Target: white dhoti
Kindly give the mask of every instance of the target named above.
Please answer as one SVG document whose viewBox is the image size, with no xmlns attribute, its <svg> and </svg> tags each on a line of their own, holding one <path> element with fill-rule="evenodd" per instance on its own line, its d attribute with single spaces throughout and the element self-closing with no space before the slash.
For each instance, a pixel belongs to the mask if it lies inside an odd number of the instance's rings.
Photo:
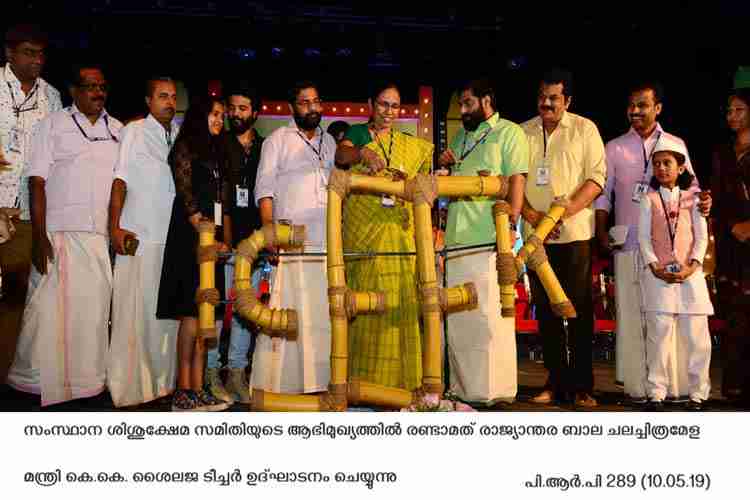
<svg viewBox="0 0 750 500">
<path fill-rule="evenodd" d="M 468 282 L 475 283 L 478 295 L 478 309 L 447 314 L 448 351 L 450 371 L 450 388 L 461 398 L 467 401 L 485 403 L 503 400 L 509 401 L 514 399 L 517 393 L 517 361 L 515 331 L 515 318 L 505 318 L 501 317 L 500 293 L 497 281 L 496 253 L 486 249 L 477 249 L 449 254 L 446 264 L 447 282 L 448 288 Z"/>
<path fill-rule="evenodd" d="M 298 321 L 297 341 L 290 341 L 259 334 L 256 341 L 250 383 L 251 387 L 273 392 L 295 394 L 327 391 L 330 378 L 330 358 L 331 340 L 325 257 L 281 257 L 273 279 L 269 307 L 296 309 Z"/>
<path fill-rule="evenodd" d="M 688 346 L 687 364 L 688 380 L 687 392 L 691 400 L 698 401 L 708 400 L 710 393 L 710 384 L 709 371 L 712 346 L 708 326 L 708 316 L 699 314 L 665 314 L 649 311 L 646 315 L 648 328 L 647 343 L 647 354 L 648 375 L 647 382 L 649 397 L 655 400 L 663 400 L 666 395 L 666 390 L 670 380 L 669 365 L 670 351 L 674 344 L 673 337 L 680 337 Z"/>
<path fill-rule="evenodd" d="M 8 383 L 16 389 L 41 395 L 41 405 L 49 405 L 96 395 L 103 391 L 105 384 L 105 369 L 108 338 L 108 325 L 112 284 L 111 267 L 106 237 L 100 234 L 85 232 L 55 232 L 48 235 L 54 251 L 54 262 L 48 262 L 47 275 L 41 275 L 32 267 L 26 305 L 16 355 L 8 376 Z"/>
<path fill-rule="evenodd" d="M 616 330 L 616 379 L 623 382 L 625 394 L 634 399 L 642 399 L 647 397 L 646 330 L 645 316 L 642 310 L 641 284 L 639 278 L 641 262 L 638 250 L 616 253 L 614 258 L 615 270 Z M 675 334 L 670 339 L 667 348 L 667 370 L 669 374 L 667 386 L 667 397 L 688 397 L 688 375 L 687 348 L 685 338 Z"/>
<path fill-rule="evenodd" d="M 135 256 L 118 255 L 115 261 L 112 309 L 112 333 L 107 368 L 107 384 L 115 406 L 127 406 L 141 404 L 167 395 L 173 391 L 175 386 L 177 363 L 177 333 L 179 322 L 174 320 L 160 320 L 155 317 L 165 244 L 141 242 Z"/>
</svg>

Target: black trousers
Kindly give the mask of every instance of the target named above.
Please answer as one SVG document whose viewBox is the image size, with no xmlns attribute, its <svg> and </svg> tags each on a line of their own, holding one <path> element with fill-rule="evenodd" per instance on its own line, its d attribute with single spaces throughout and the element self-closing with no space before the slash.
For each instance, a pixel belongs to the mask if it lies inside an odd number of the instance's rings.
<svg viewBox="0 0 750 500">
<path fill-rule="evenodd" d="M 545 248 L 550 264 L 566 294 L 576 309 L 577 317 L 568 320 L 568 335 L 571 353 L 569 366 L 565 366 L 565 337 L 562 319 L 554 315 L 551 309 L 549 300 L 536 274 L 529 272 L 533 301 L 536 307 L 536 316 L 543 341 L 543 350 L 544 364 L 550 374 L 545 389 L 553 390 L 559 397 L 567 392 L 593 392 L 592 344 L 594 327 L 592 280 L 592 240 L 559 244 L 546 244 Z"/>
</svg>

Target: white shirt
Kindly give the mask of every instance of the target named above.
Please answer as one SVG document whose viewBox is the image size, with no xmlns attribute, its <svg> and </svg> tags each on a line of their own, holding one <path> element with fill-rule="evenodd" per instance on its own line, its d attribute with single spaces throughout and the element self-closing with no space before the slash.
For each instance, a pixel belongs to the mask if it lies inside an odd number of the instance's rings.
<svg viewBox="0 0 750 500">
<path fill-rule="evenodd" d="M 61 110 L 62 106 L 59 92 L 40 77 L 27 95 L 22 90 L 21 83 L 11 69 L 9 64 L 0 69 L 0 145 L 4 159 L 12 164 L 0 170 L 0 207 L 21 207 L 21 220 L 30 220 L 27 176 L 24 172 L 30 158 L 31 139 L 34 128 L 39 122 L 51 113 Z M 16 116 L 13 107 L 20 107 L 21 112 Z"/>
<path fill-rule="evenodd" d="M 74 106 L 50 115 L 39 124 L 33 136 L 30 163 L 26 173 L 28 177 L 38 176 L 46 180 L 45 190 L 47 199 L 46 222 L 48 231 L 69 231 L 94 232 L 107 235 L 109 198 L 120 144 L 112 139 L 113 135 L 118 141 L 122 124 L 104 110 L 94 125 Z M 93 142 L 85 138 L 84 133 L 90 138 L 107 139 Z"/>
<path fill-rule="evenodd" d="M 319 126 L 312 140 L 308 139 L 292 121 L 289 125 L 276 130 L 263 142 L 255 187 L 255 198 L 256 204 L 263 198 L 273 198 L 273 221 L 289 220 L 293 225 L 306 225 L 306 250 L 316 251 L 325 249 L 326 239 L 327 184 L 334 162 L 336 143 L 331 135 L 324 132 Z"/>
<path fill-rule="evenodd" d="M 708 291 L 704 273 L 700 267 L 683 283 L 668 283 L 654 276 L 647 264 L 658 261 L 654 251 L 651 239 L 651 217 L 653 213 L 649 196 L 641 196 L 640 215 L 638 226 L 638 237 L 643 264 L 640 275 L 640 280 L 642 295 L 642 310 L 647 311 L 674 314 L 713 314 L 713 308 Z M 690 258 L 702 263 L 707 247 L 708 241 L 707 222 L 701 214 L 696 200 L 692 213 L 694 243 Z M 676 202 L 680 190 L 677 186 L 673 189 L 659 188 L 666 204 Z"/>
<path fill-rule="evenodd" d="M 175 190 L 174 180 L 167 160 L 169 152 L 178 132 L 178 125 L 173 120 L 169 133 L 151 114 L 145 118 L 130 123 L 122 129 L 119 156 L 114 172 L 114 177 L 125 182 L 127 186 L 127 193 L 120 221 L 120 227 L 134 232 L 140 241 L 163 244 L 166 242 Z"/>
</svg>

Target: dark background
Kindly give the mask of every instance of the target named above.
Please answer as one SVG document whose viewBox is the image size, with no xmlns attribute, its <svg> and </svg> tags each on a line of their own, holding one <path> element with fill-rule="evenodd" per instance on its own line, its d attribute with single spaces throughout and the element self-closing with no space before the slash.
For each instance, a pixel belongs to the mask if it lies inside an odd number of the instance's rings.
<svg viewBox="0 0 750 500">
<path fill-rule="evenodd" d="M 51 41 L 44 76 L 67 97 L 65 86 L 69 64 L 81 60 L 102 62 L 112 88 L 107 109 L 124 120 L 143 111 L 143 81 L 149 74 L 168 75 L 186 82 L 192 93 L 207 91 L 207 80 L 244 77 L 255 81 L 265 99 L 283 99 L 291 81 L 309 78 L 319 82 L 324 99 L 363 101 L 367 96 L 368 82 L 374 77 L 392 79 L 401 84 L 403 102 L 415 102 L 419 84 L 434 86 L 437 117 L 444 117 L 451 92 L 465 78 L 488 76 L 496 82 L 501 115 L 518 122 L 534 117 L 538 75 L 548 65 L 562 65 L 575 73 L 575 92 L 571 110 L 595 120 L 606 142 L 627 130 L 625 111 L 628 84 L 635 79 L 657 78 L 667 89 L 661 121 L 665 129 L 686 139 L 701 181 L 707 182 L 712 146 L 728 138 L 723 111 L 737 65 L 750 65 L 750 2 L 553 2 L 513 2 L 513 9 L 502 3 L 459 2 L 452 7 L 441 7 L 438 2 L 283 2 L 131 0 L 45 2 L 6 0 L 0 10 L 0 31 L 15 22 L 37 22 L 48 30 Z"/>
</svg>

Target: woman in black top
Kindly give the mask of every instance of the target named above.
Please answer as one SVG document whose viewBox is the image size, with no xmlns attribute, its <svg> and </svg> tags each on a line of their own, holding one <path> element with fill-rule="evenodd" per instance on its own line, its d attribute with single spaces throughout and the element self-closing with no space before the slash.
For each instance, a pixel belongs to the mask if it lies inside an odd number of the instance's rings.
<svg viewBox="0 0 750 500">
<path fill-rule="evenodd" d="M 173 395 L 172 411 L 217 411 L 225 409 L 228 405 L 218 400 L 204 389 L 203 374 L 206 353 L 204 341 L 197 340 L 198 316 L 195 294 L 199 284 L 199 269 L 197 261 L 198 225 L 202 219 L 214 220 L 217 215 L 224 223 L 217 227 L 216 238 L 219 252 L 230 251 L 231 237 L 227 212 L 229 196 L 226 172 L 226 142 L 223 130 L 225 108 L 222 101 L 207 98 L 194 100 L 191 104 L 169 157 L 175 183 L 176 192 L 165 249 L 156 316 L 161 319 L 170 318 L 180 320 L 177 351 L 178 363 L 177 389 Z M 220 279 L 224 272 L 217 272 L 217 289 L 224 290 Z"/>
</svg>

